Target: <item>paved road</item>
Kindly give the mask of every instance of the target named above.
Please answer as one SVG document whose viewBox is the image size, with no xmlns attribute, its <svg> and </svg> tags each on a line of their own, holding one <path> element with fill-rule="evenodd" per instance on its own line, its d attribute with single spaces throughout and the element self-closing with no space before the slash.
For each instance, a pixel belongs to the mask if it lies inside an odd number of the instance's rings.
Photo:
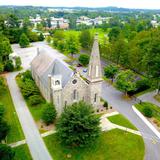
<svg viewBox="0 0 160 160">
<path fill-rule="evenodd" d="M 27 143 L 29 147 L 33 160 L 52 160 L 52 159 L 41 137 L 35 123 L 23 98 L 16 83 L 15 78 L 15 76 L 18 74 L 15 72 L 13 73 L 9 73 L 7 76 L 7 82 L 10 90 L 14 105 L 20 121 L 22 128 L 26 138 Z"/>
<path fill-rule="evenodd" d="M 155 104 L 160 107 L 160 102 L 157 101 L 154 97 L 157 93 L 156 89 L 155 91 L 150 92 L 145 94 L 138 97 L 140 100 L 150 102 L 154 104 Z"/>
<path fill-rule="evenodd" d="M 135 102 L 133 100 L 129 101 L 124 100 L 122 97 L 122 93 L 119 91 L 118 91 L 113 87 L 112 86 L 105 83 L 103 83 L 102 97 L 110 103 L 116 109 L 122 114 L 124 115 L 138 128 L 142 135 L 145 143 L 146 149 L 146 151 L 145 160 L 160 160 L 160 140 L 146 125 L 135 113 L 132 109 L 132 106 Z M 156 142 L 156 144 L 153 143 Z"/>
</svg>

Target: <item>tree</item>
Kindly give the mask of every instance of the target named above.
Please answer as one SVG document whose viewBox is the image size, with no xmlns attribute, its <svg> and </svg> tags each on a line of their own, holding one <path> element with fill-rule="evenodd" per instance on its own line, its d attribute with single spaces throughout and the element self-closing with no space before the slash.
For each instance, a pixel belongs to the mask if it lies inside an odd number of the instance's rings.
<svg viewBox="0 0 160 160">
<path fill-rule="evenodd" d="M 93 142 L 95 142 L 100 133 L 100 129 L 99 125 L 100 123 L 99 118 L 94 115 L 93 112 L 94 112 L 92 106 L 81 101 L 82 102 L 71 104 L 73 105 L 69 106 L 66 107 L 58 120 L 57 127 L 57 133 L 59 138 L 61 142 L 65 144 L 74 146 L 78 146 L 82 147 L 88 145 L 93 144 Z"/>
<path fill-rule="evenodd" d="M 0 62 L 4 65 L 7 60 L 9 60 L 9 54 L 12 53 L 12 49 L 8 38 L 7 39 L 4 35 L 0 34 Z"/>
<path fill-rule="evenodd" d="M 51 20 L 50 18 L 47 18 L 47 27 L 50 28 L 52 27 Z"/>
<path fill-rule="evenodd" d="M 81 32 L 80 36 L 79 40 L 80 39 L 81 46 L 86 49 L 90 49 L 92 44 L 93 38 L 91 35 L 90 31 L 89 30 L 85 30 Z"/>
<path fill-rule="evenodd" d="M 80 45 L 79 40 L 77 36 L 73 34 L 69 34 L 66 40 L 66 52 L 73 55 L 72 56 L 74 55 L 72 54 L 76 54 L 80 52 Z"/>
<path fill-rule="evenodd" d="M 14 158 L 15 154 L 15 153 L 11 147 L 6 145 L 7 144 L 0 144 L 0 159 L 3 160 L 12 160 Z"/>
<path fill-rule="evenodd" d="M 20 69 L 21 67 L 22 61 L 21 63 L 21 58 L 20 57 L 16 57 L 15 62 L 16 67 L 15 65 L 16 69 Z"/>
<path fill-rule="evenodd" d="M 20 38 L 19 45 L 22 47 L 20 48 L 25 48 L 29 46 L 30 42 L 29 44 L 29 40 L 25 33 L 23 33 Z"/>
<path fill-rule="evenodd" d="M 135 76 L 133 72 L 131 70 L 127 70 L 125 71 L 121 71 L 118 75 L 116 79 L 115 85 L 117 88 L 118 89 L 123 92 L 125 92 L 126 96 L 127 94 L 127 92 L 132 91 L 134 91 L 136 88 Z"/>
<path fill-rule="evenodd" d="M 113 27 L 109 33 L 108 35 L 109 39 L 109 41 L 116 40 L 116 39 L 120 34 L 121 31 L 119 27 Z"/>
<path fill-rule="evenodd" d="M 84 66 L 88 65 L 89 63 L 89 59 L 90 59 L 89 55 L 85 54 L 81 54 L 79 57 L 79 62 Z"/>
<path fill-rule="evenodd" d="M 110 78 L 112 79 L 112 83 L 113 82 L 113 78 L 114 78 L 118 71 L 118 67 L 113 65 L 108 65 L 110 66 L 106 66 L 104 69 L 104 73 L 105 77 Z"/>
<path fill-rule="evenodd" d="M 46 104 L 44 107 L 42 114 L 42 120 L 48 125 L 52 123 L 53 123 L 53 122 L 55 119 L 57 114 L 56 111 L 55 106 L 51 104 Z"/>
<path fill-rule="evenodd" d="M 12 72 L 14 69 L 13 61 L 12 60 L 8 60 L 5 65 L 4 67 L 5 71 Z"/>
<path fill-rule="evenodd" d="M 39 41 L 43 41 L 44 39 L 44 37 L 42 33 L 40 33 L 39 37 Z"/>
<path fill-rule="evenodd" d="M 0 121 L 0 141 L 4 140 L 6 137 L 10 129 L 10 127 L 6 122 L 6 120 L 5 122 L 2 118 Z"/>
</svg>

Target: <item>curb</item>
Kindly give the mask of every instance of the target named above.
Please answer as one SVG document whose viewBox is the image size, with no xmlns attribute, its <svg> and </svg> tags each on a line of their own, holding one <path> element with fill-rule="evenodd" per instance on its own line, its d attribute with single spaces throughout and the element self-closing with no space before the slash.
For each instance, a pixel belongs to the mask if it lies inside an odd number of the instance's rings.
<svg viewBox="0 0 160 160">
<path fill-rule="evenodd" d="M 139 110 L 138 111 L 134 105 L 133 104 L 132 108 L 134 112 L 139 116 L 137 117 L 140 117 L 145 124 L 156 134 L 159 139 L 160 137 L 160 132 L 158 132 L 156 128 L 147 120 Z"/>
</svg>

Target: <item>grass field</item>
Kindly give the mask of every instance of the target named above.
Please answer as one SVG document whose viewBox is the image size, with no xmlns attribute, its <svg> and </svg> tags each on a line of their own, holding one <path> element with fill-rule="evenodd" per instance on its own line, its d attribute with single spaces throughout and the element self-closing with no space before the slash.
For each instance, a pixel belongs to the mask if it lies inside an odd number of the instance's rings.
<svg viewBox="0 0 160 160">
<path fill-rule="evenodd" d="M 147 102 L 144 102 L 140 104 L 136 104 L 135 106 L 143 115 L 144 113 L 144 108 L 146 108 L 146 107 L 151 109 L 153 114 L 153 117 L 159 121 L 160 121 L 160 107 L 157 106 L 151 103 Z"/>
<path fill-rule="evenodd" d="M 66 147 L 62 145 L 57 141 L 56 136 L 55 134 L 44 138 L 44 140 L 48 149 L 54 160 L 68 160 L 66 159 L 75 160 L 118 160 L 122 159 L 125 160 L 143 160 L 144 158 L 144 144 L 143 140 L 140 136 L 129 133 L 127 133 L 118 129 L 114 129 L 114 130 L 107 132 L 103 132 L 99 139 L 95 144 L 90 147 L 84 148 L 77 148 L 73 147 L 73 148 Z M 70 153 L 71 157 L 72 158 L 67 158 L 68 153 L 69 155 Z"/>
<path fill-rule="evenodd" d="M 30 154 L 30 152 L 27 145 L 25 144 L 26 145 L 22 145 L 17 147 L 13 149 L 15 151 L 15 155 L 14 160 L 32 160 L 32 158 Z"/>
<path fill-rule="evenodd" d="M 5 107 L 6 111 L 5 113 L 5 117 L 4 117 L 7 122 L 10 126 L 10 130 L 8 135 L 7 136 L 7 142 L 8 144 L 11 143 L 19 141 L 24 139 L 24 135 L 18 118 L 13 104 L 9 90 L 6 84 L 6 89 L 2 92 L 4 93 L 0 95 L 0 103 L 2 103 Z"/>
<path fill-rule="evenodd" d="M 116 115 L 106 118 L 108 119 L 108 120 L 115 124 L 126 127 L 132 129 L 137 130 L 137 128 L 126 118 L 122 115 L 120 114 Z"/>
</svg>

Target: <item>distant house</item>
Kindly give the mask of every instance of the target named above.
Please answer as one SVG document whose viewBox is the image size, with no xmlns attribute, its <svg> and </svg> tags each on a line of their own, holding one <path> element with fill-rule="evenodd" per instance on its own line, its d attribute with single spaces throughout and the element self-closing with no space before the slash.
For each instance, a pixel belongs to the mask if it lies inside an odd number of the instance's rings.
<svg viewBox="0 0 160 160">
<path fill-rule="evenodd" d="M 82 77 L 78 72 L 74 71 L 70 68 L 68 64 L 56 58 L 55 58 L 54 54 L 50 54 L 45 50 L 39 50 L 38 54 L 33 60 L 31 64 L 31 69 L 32 75 L 34 79 L 42 94 L 47 101 L 55 104 L 57 112 L 60 114 L 65 106 L 80 101 L 80 100 L 85 101 L 93 105 L 95 109 L 96 110 L 100 108 L 101 106 L 101 101 L 100 103 L 101 95 L 101 91 L 102 77 L 100 57 L 99 50 L 98 39 L 99 38 L 95 37 L 93 46 L 91 54 L 90 62 L 88 67 L 88 71 L 86 79 L 82 78 Z"/>
<path fill-rule="evenodd" d="M 69 27 L 69 20 L 68 19 L 60 18 L 51 17 L 51 28 L 56 29 L 54 28 L 68 29 Z"/>
</svg>

